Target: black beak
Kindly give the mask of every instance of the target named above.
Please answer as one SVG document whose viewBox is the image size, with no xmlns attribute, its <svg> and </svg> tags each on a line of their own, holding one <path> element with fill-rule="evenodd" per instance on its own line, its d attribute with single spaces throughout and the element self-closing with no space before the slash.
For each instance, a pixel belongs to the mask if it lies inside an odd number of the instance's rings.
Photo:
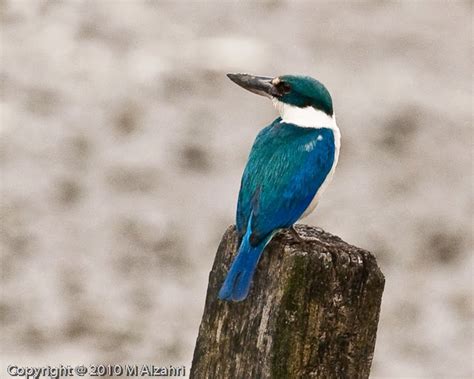
<svg viewBox="0 0 474 379">
<path fill-rule="evenodd" d="M 271 98 L 278 95 L 278 92 L 272 82 L 273 78 L 269 77 L 255 76 L 247 74 L 239 74 L 241 73 L 232 74 L 230 73 L 226 75 L 235 83 L 247 90 L 254 93 Z"/>
</svg>

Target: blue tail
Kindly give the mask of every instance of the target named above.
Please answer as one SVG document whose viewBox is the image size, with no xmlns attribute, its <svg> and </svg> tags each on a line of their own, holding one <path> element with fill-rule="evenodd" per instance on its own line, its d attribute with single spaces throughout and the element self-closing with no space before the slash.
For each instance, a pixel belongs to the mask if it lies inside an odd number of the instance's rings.
<svg viewBox="0 0 474 379">
<path fill-rule="evenodd" d="M 260 257 L 265 247 L 271 238 L 266 238 L 256 246 L 251 246 L 249 239 L 251 233 L 249 228 L 242 241 L 237 255 L 232 264 L 225 280 L 219 292 L 218 296 L 221 300 L 232 301 L 242 301 L 247 297 L 255 270 L 257 266 Z"/>
</svg>

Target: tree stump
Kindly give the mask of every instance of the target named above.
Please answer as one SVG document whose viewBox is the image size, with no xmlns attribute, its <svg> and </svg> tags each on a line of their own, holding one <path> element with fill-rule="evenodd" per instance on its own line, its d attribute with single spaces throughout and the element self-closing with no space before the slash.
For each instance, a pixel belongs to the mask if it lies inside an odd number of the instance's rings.
<svg viewBox="0 0 474 379">
<path fill-rule="evenodd" d="M 237 251 L 238 243 L 235 227 L 228 228 L 221 241 L 210 276 L 204 312 L 195 348 L 190 378 L 368 378 L 374 350 L 384 279 L 373 255 L 317 228 L 297 224 L 296 229 L 305 242 L 301 243 L 288 231 L 279 232 L 266 248 L 257 269 L 248 298 L 242 302 L 232 303 L 221 301 L 217 296 L 231 262 Z"/>
</svg>

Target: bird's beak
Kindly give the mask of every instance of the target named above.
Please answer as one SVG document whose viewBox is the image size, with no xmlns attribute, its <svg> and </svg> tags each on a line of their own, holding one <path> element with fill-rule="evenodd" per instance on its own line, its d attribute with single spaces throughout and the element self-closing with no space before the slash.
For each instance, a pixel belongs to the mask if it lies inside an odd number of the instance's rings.
<svg viewBox="0 0 474 379">
<path fill-rule="evenodd" d="M 230 73 L 226 75 L 235 83 L 247 90 L 254 93 L 271 98 L 277 94 L 276 88 L 272 82 L 273 78 L 269 77 L 255 76 L 247 74 L 242 74 L 238 73 L 232 74 Z"/>
</svg>

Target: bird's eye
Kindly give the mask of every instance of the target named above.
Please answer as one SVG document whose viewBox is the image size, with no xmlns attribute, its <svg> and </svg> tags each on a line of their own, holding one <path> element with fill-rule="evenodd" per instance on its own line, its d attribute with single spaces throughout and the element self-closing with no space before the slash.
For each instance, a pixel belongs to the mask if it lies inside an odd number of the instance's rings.
<svg viewBox="0 0 474 379">
<path fill-rule="evenodd" d="M 282 96 L 290 92 L 291 91 L 291 87 L 287 82 L 281 81 L 275 86 L 280 96 Z"/>
</svg>

